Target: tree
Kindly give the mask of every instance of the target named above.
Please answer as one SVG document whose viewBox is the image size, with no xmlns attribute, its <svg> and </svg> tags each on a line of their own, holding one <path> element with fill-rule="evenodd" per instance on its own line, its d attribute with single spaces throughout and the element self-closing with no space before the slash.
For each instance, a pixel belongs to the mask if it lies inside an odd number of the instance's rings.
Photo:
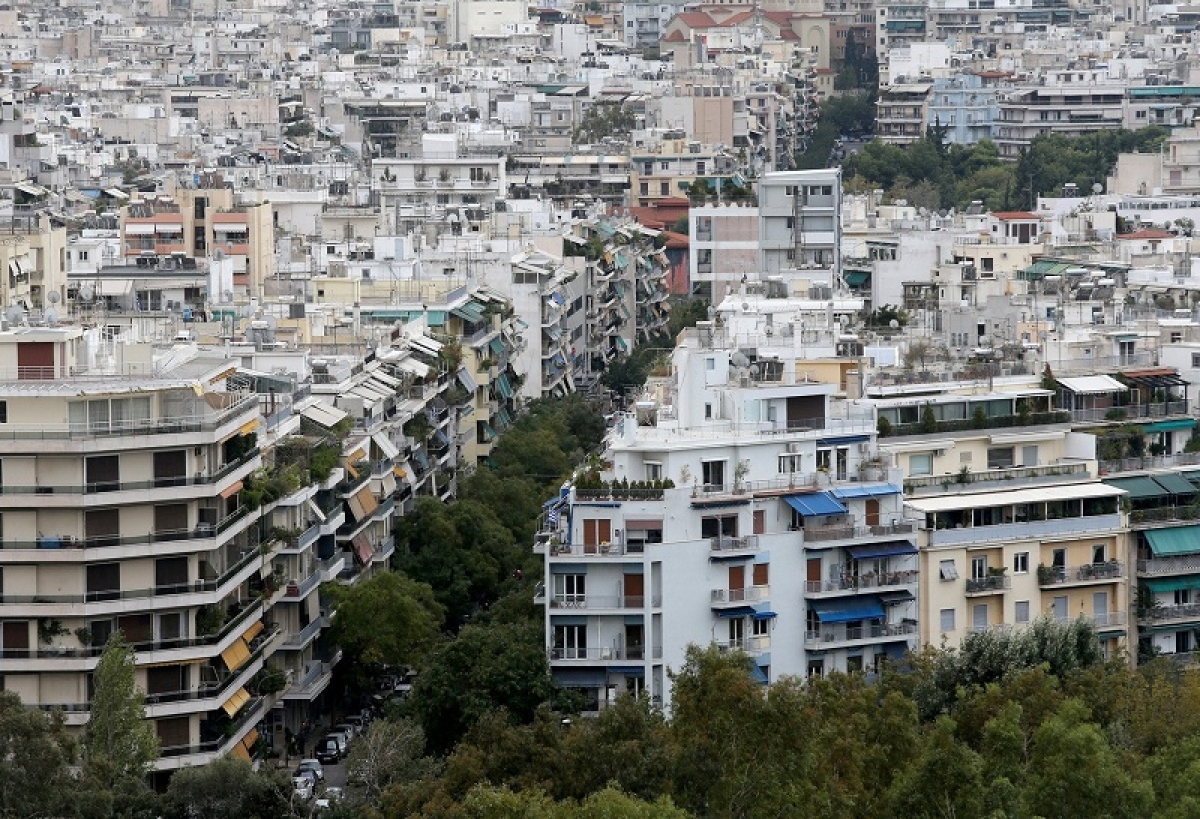
<svg viewBox="0 0 1200 819">
<path fill-rule="evenodd" d="M 547 701 L 555 691 L 549 675 L 540 624 L 491 623 L 484 626 L 468 625 L 461 630 L 456 639 L 447 643 L 434 653 L 427 666 L 418 678 L 413 693 L 413 708 L 425 730 L 431 750 L 446 752 L 485 714 L 504 708 L 511 719 L 521 723 L 530 721 L 539 705 Z"/>
<path fill-rule="evenodd" d="M 647 802 L 624 794 L 614 788 L 606 788 L 591 795 L 579 803 L 572 801 L 556 802 L 542 791 L 513 791 L 506 788 L 479 786 L 471 791 L 461 804 L 447 814 L 450 819 L 687 819 L 692 815 L 675 806 L 666 797 L 654 802 Z"/>
<path fill-rule="evenodd" d="M 345 587 L 336 586 L 331 589 L 338 612 L 330 632 L 330 640 L 343 648 L 350 668 L 360 668 L 364 664 L 386 664 L 395 668 L 416 664 L 423 658 L 436 639 L 443 615 L 442 607 L 437 603 L 429 586 L 415 581 L 398 572 L 384 571 L 355 586 Z"/>
<path fill-rule="evenodd" d="M 0 757 L 4 762 L 0 767 L 0 816 L 64 816 L 72 813 L 72 802 L 76 789 L 70 768 L 75 759 L 76 746 L 67 733 L 61 713 L 55 712 L 50 714 L 24 706 L 16 694 L 9 692 L 0 692 Z"/>
<path fill-rule="evenodd" d="M 890 793 L 891 815 L 899 817 L 956 817 L 960 819 L 971 819 L 983 816 L 983 763 L 979 755 L 955 739 L 955 722 L 948 717 L 941 717 L 928 737 L 921 743 L 919 755 L 906 772 L 896 779 Z"/>
<path fill-rule="evenodd" d="M 118 791 L 132 792 L 141 789 L 146 772 L 159 753 L 159 743 L 153 725 L 145 719 L 144 696 L 135 681 L 135 655 L 119 630 L 112 634 L 100 658 L 95 672 L 90 717 L 83 734 L 83 773 L 86 779 Z"/>
<path fill-rule="evenodd" d="M 426 738 L 420 726 L 412 720 L 404 719 L 397 720 L 379 719 L 372 723 L 366 732 L 352 745 L 346 766 L 349 783 L 361 800 L 369 804 L 377 804 L 385 790 L 394 785 L 417 781 L 435 774 L 439 768 L 438 762 L 424 755 Z"/>
<path fill-rule="evenodd" d="M 272 819 L 292 815 L 293 787 L 286 771 L 269 767 L 257 772 L 243 760 L 223 757 L 202 766 L 181 769 L 172 776 L 164 799 L 167 816 L 179 819 Z"/>
</svg>

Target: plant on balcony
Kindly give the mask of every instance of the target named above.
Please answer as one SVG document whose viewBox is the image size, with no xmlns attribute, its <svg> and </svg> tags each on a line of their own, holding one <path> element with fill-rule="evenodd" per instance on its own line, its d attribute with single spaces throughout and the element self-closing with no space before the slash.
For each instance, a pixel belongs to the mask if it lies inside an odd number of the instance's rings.
<svg viewBox="0 0 1200 819">
<path fill-rule="evenodd" d="M 1056 576 L 1056 571 L 1055 567 L 1039 564 L 1037 568 L 1037 575 L 1039 584 L 1045 585 L 1053 582 Z"/>
<path fill-rule="evenodd" d="M 877 433 L 879 438 L 885 438 L 892 433 L 892 424 L 888 418 L 880 416 L 877 421 Z"/>
<path fill-rule="evenodd" d="M 254 433 L 236 435 L 225 442 L 225 459 L 227 463 L 233 463 L 239 461 L 256 447 L 257 443 L 257 438 Z"/>
<path fill-rule="evenodd" d="M 252 678 L 249 685 L 250 690 L 261 696 L 267 696 L 279 693 L 287 687 L 287 675 L 283 670 L 264 665 Z"/>
<path fill-rule="evenodd" d="M 226 611 L 218 606 L 204 606 L 197 610 L 195 621 L 195 629 L 198 636 L 208 636 L 218 633 L 226 622 Z"/>
<path fill-rule="evenodd" d="M 46 645 L 52 644 L 55 638 L 64 635 L 68 634 L 68 629 L 65 628 L 60 620 L 53 618 L 39 618 L 38 623 L 38 630 L 39 642 Z"/>
<path fill-rule="evenodd" d="M 429 435 L 432 430 L 431 424 L 427 416 L 423 412 L 419 412 L 403 425 L 404 434 L 418 442 L 424 441 Z"/>
<path fill-rule="evenodd" d="M 927 403 L 922 412 L 920 431 L 927 434 L 936 432 L 938 427 L 938 421 L 932 405 Z"/>
<path fill-rule="evenodd" d="M 334 468 L 339 466 L 341 445 L 330 443 L 322 443 L 313 448 L 309 461 L 308 470 L 310 481 L 317 483 L 323 483 L 328 480 Z"/>
<path fill-rule="evenodd" d="M 743 490 L 743 484 L 746 476 L 749 472 L 750 468 L 750 463 L 749 459 L 743 459 L 738 462 L 734 471 L 734 481 L 733 490 L 734 494 L 741 494 Z"/>
<path fill-rule="evenodd" d="M 451 177 L 451 171 L 447 168 L 442 168 L 438 174 L 438 178 L 441 183 L 446 183 L 450 181 Z"/>
<path fill-rule="evenodd" d="M 427 177 L 427 170 L 423 167 L 418 167 L 414 172 L 414 180 L 419 183 L 426 181 Z"/>
<path fill-rule="evenodd" d="M 1127 416 L 1127 413 L 1125 409 L 1120 407 L 1112 407 L 1107 410 L 1104 416 L 1106 420 L 1119 421 L 1125 420 Z"/>
<path fill-rule="evenodd" d="M 972 479 L 971 474 L 972 474 L 968 466 L 964 464 L 961 467 L 957 475 L 957 483 L 964 485 L 970 483 Z"/>
<path fill-rule="evenodd" d="M 75 630 L 74 633 L 81 646 L 86 648 L 92 646 L 93 635 L 90 629 L 86 627 L 80 627 Z"/>
</svg>

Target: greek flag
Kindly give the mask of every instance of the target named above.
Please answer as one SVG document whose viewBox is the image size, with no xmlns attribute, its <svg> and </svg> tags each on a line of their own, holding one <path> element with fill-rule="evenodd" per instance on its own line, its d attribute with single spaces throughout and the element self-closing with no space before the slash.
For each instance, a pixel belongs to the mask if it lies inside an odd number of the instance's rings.
<svg viewBox="0 0 1200 819">
<path fill-rule="evenodd" d="M 546 518 L 547 524 L 551 527 L 558 527 L 560 513 L 558 507 L 552 507 L 547 511 Z"/>
</svg>

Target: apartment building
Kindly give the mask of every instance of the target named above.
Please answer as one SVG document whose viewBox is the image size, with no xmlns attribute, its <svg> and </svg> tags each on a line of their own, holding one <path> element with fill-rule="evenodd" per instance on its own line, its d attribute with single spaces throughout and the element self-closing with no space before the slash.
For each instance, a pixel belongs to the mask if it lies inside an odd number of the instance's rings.
<svg viewBox="0 0 1200 819">
<path fill-rule="evenodd" d="M 876 105 L 877 135 L 883 142 L 900 145 L 911 144 L 924 138 L 927 123 L 930 122 L 929 105 L 934 86 L 932 82 L 909 82 L 891 85 L 881 89 Z"/>
<path fill-rule="evenodd" d="M 841 203 L 841 168 L 767 173 L 760 178 L 758 186 L 760 226 L 759 230 L 760 252 L 759 268 L 765 275 L 780 274 L 786 271 L 799 271 L 806 277 L 823 278 L 829 284 L 838 273 L 840 265 Z"/>
<path fill-rule="evenodd" d="M 1037 135 L 1050 133 L 1073 137 L 1099 130 L 1124 128 L 1126 100 L 1126 87 L 1124 83 L 1110 80 L 1104 71 L 1095 68 L 1047 72 L 1036 86 L 1017 87 L 1001 97 L 994 137 L 1002 157 L 1015 160 Z"/>
<path fill-rule="evenodd" d="M 606 438 L 603 469 L 585 470 L 549 504 L 534 549 L 545 557 L 545 577 L 537 599 L 546 605 L 546 639 L 552 672 L 559 684 L 585 693 L 594 709 L 606 707 L 622 691 L 648 696 L 667 710 L 672 702 L 667 669 L 680 667 L 689 643 L 748 653 L 756 679 L 765 683 L 782 676 L 868 670 L 911 649 L 915 636 L 916 545 L 903 514 L 898 477 L 875 452 L 873 414 L 834 399 L 837 369 L 804 362 L 794 339 L 772 335 L 761 313 L 723 304 L 717 321 L 703 322 L 683 335 L 673 354 L 671 378 L 656 381 Z M 809 377 L 817 371 L 834 375 L 829 383 Z"/>
<path fill-rule="evenodd" d="M 712 301 L 720 301 L 732 288 L 736 289 L 742 280 L 757 270 L 759 263 L 759 208 L 751 203 L 728 203 L 692 206 L 688 212 L 689 225 L 688 244 L 691 292 Z"/>
<path fill-rule="evenodd" d="M 62 709 L 70 726 L 82 726 L 88 719 L 89 676 L 110 633 L 119 628 L 136 651 L 136 680 L 147 694 L 146 715 L 155 725 L 162 747 L 159 770 L 197 764 L 253 745 L 257 725 L 271 710 L 274 698 L 252 695 L 253 681 L 288 635 L 274 618 L 273 606 L 285 592 L 278 580 L 298 575 L 269 526 L 270 506 L 252 501 L 249 490 L 264 463 L 254 430 L 261 424 L 258 395 L 228 390 L 228 378 L 237 368 L 223 356 L 198 355 L 155 361 L 143 347 L 101 349 L 94 331 L 63 327 L 10 329 L 0 335 L 6 432 L 2 458 L 9 475 L 2 498 L 5 547 L 0 561 L 9 593 L 0 604 L 6 688 L 34 707 Z"/>
</svg>

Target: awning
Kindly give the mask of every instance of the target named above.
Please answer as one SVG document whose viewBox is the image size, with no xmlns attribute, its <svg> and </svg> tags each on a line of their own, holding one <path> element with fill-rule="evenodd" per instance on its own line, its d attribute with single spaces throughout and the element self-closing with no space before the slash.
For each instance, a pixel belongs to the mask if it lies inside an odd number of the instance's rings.
<svg viewBox="0 0 1200 819">
<path fill-rule="evenodd" d="M 846 271 L 843 276 L 848 287 L 861 287 L 869 281 L 871 274 L 865 271 Z"/>
<path fill-rule="evenodd" d="M 989 492 L 969 493 L 947 495 L 943 494 L 912 498 L 907 501 L 908 505 L 924 514 L 961 509 L 972 509 L 1028 503 L 1040 503 L 1061 500 L 1081 500 L 1122 496 L 1122 489 L 1102 483 L 1063 483 L 1036 487 Z"/>
<path fill-rule="evenodd" d="M 479 388 L 466 367 L 460 367 L 457 373 L 458 380 L 468 392 L 473 393 Z"/>
<path fill-rule="evenodd" d="M 846 514 L 848 509 L 827 492 L 817 492 L 819 493 L 801 494 L 784 496 L 784 501 L 793 509 L 802 516 L 818 516 Z"/>
<path fill-rule="evenodd" d="M 396 446 L 383 432 L 373 434 L 372 439 L 385 458 L 395 459 L 399 454 L 399 450 Z"/>
<path fill-rule="evenodd" d="M 352 539 L 352 545 L 355 556 L 364 565 L 371 561 L 374 551 L 367 533 L 361 532 Z"/>
<path fill-rule="evenodd" d="M 155 232 L 163 234 L 181 234 L 185 231 L 182 223 L 155 223 Z"/>
<path fill-rule="evenodd" d="M 1154 482 L 1160 485 L 1168 492 L 1173 495 L 1191 495 L 1196 494 L 1197 490 L 1195 486 L 1181 475 L 1177 473 L 1168 473 L 1156 474 L 1152 476 Z"/>
<path fill-rule="evenodd" d="M 227 499 L 241 491 L 244 487 L 244 481 L 239 480 L 220 493 L 220 497 L 223 499 Z"/>
<path fill-rule="evenodd" d="M 332 428 L 345 419 L 349 417 L 349 413 L 342 409 L 334 407 L 324 403 L 316 403 L 302 410 L 302 416 L 326 428 Z"/>
<path fill-rule="evenodd" d="M 242 425 L 238 430 L 238 434 L 242 435 L 246 435 L 255 430 L 260 426 L 260 420 L 256 418 Z"/>
<path fill-rule="evenodd" d="M 255 745 L 259 738 L 259 733 L 256 728 L 251 728 L 240 744 L 247 752 L 252 754 L 254 745 Z"/>
<path fill-rule="evenodd" d="M 817 444 L 821 446 L 834 446 L 868 442 L 871 436 L 863 434 L 864 435 L 854 435 L 829 437 L 818 439 Z"/>
<path fill-rule="evenodd" d="M 1060 378 L 1056 379 L 1058 384 L 1077 395 L 1097 394 L 1128 391 L 1128 387 L 1110 376 L 1106 375 L 1091 375 L 1078 377 Z"/>
<path fill-rule="evenodd" d="M 264 631 L 265 627 L 264 623 L 260 619 L 250 626 L 242 636 L 241 639 L 248 644 L 250 644 L 254 638 Z"/>
<path fill-rule="evenodd" d="M 1142 581 L 1152 593 L 1167 593 L 1176 591 L 1200 589 L 1200 575 L 1178 577 L 1147 579 Z"/>
<path fill-rule="evenodd" d="M 908 647 L 907 643 L 901 642 L 892 642 L 884 645 L 884 652 L 887 657 L 892 660 L 901 660 L 908 654 Z"/>
<path fill-rule="evenodd" d="M 131 292 L 132 288 L 132 281 L 127 279 L 119 280 L 102 280 L 99 282 L 98 295 L 103 296 L 124 296 Z"/>
<path fill-rule="evenodd" d="M 369 486 L 365 486 L 354 495 L 347 500 L 352 514 L 358 522 L 363 521 L 376 511 L 379 505 L 377 500 L 371 491 Z"/>
<path fill-rule="evenodd" d="M 891 484 L 864 485 L 841 488 L 836 488 L 830 491 L 831 496 L 841 500 L 878 497 L 892 495 L 901 494 L 902 490 L 899 486 Z"/>
<path fill-rule="evenodd" d="M 240 759 L 248 763 L 252 763 L 252 759 L 250 753 L 242 743 L 237 743 L 230 751 L 229 755 L 234 758 Z"/>
<path fill-rule="evenodd" d="M 813 601 L 808 605 L 817 615 L 820 622 L 826 624 L 852 622 L 867 619 L 881 619 L 885 616 L 881 603 L 877 597 L 871 596 L 853 596 L 839 599 Z"/>
<path fill-rule="evenodd" d="M 505 373 L 501 373 L 496 380 L 496 387 L 502 398 L 509 399 L 513 397 L 513 390 Z"/>
<path fill-rule="evenodd" d="M 153 223 L 126 223 L 123 228 L 124 235 L 153 235 L 155 231 Z"/>
<path fill-rule="evenodd" d="M 564 687 L 590 688 L 605 687 L 607 679 L 606 671 L 602 669 L 555 669 L 553 673 L 554 679 L 557 684 Z"/>
<path fill-rule="evenodd" d="M 244 222 L 219 222 L 212 225 L 214 232 L 246 232 L 248 229 L 248 223 Z"/>
<path fill-rule="evenodd" d="M 910 590 L 900 590 L 880 594 L 880 600 L 883 605 L 890 605 L 900 603 L 906 603 L 915 600 L 915 595 Z"/>
<path fill-rule="evenodd" d="M 1123 378 L 1140 386 L 1159 388 L 1185 386 L 1189 383 L 1180 376 L 1174 368 L 1168 367 L 1161 367 L 1138 370 L 1123 371 L 1118 374 Z"/>
<path fill-rule="evenodd" d="M 1159 557 L 1192 554 L 1200 554 L 1200 525 L 1145 530 L 1144 534 L 1154 556 Z"/>
<path fill-rule="evenodd" d="M 38 185 L 30 183 L 18 183 L 13 186 L 18 190 L 30 196 L 37 197 L 48 195 L 48 190 Z"/>
<path fill-rule="evenodd" d="M 1103 483 L 1127 491 L 1129 500 L 1139 500 L 1151 498 L 1160 498 L 1164 493 L 1164 488 L 1149 477 L 1145 476 L 1122 478 L 1105 480 Z"/>
<path fill-rule="evenodd" d="M 632 530 L 639 531 L 663 529 L 663 519 L 626 519 L 624 522 L 626 531 Z"/>
<path fill-rule="evenodd" d="M 221 653 L 222 659 L 230 671 L 235 671 L 247 662 L 251 655 L 250 649 L 244 640 L 240 637 Z"/>
<path fill-rule="evenodd" d="M 645 671 L 644 666 L 633 666 L 616 665 L 607 667 L 610 674 L 622 674 L 626 676 L 644 676 Z"/>
<path fill-rule="evenodd" d="M 1197 425 L 1197 420 L 1193 418 L 1184 418 L 1159 421 L 1141 425 L 1144 433 L 1153 433 L 1194 429 Z"/>
<path fill-rule="evenodd" d="M 441 352 L 442 344 L 434 339 L 424 336 L 415 336 L 408 339 L 410 345 L 420 351 L 436 357 Z"/>
<path fill-rule="evenodd" d="M 853 558 L 858 560 L 916 554 L 918 550 L 914 545 L 906 541 L 897 541 L 895 542 L 874 544 L 854 547 L 850 547 L 848 551 Z"/>
<path fill-rule="evenodd" d="M 765 620 L 777 618 L 777 613 L 770 610 L 763 610 L 757 611 L 753 614 L 753 619 L 761 621 L 761 620 Z"/>
<path fill-rule="evenodd" d="M 400 369 L 414 375 L 419 378 L 424 378 L 430 373 L 430 366 L 418 360 L 412 358 L 408 358 L 398 362 L 396 366 Z"/>
<path fill-rule="evenodd" d="M 231 718 L 249 701 L 250 695 L 244 687 L 233 694 L 230 699 L 223 703 L 222 707 Z"/>
<path fill-rule="evenodd" d="M 753 680 L 756 682 L 764 685 L 770 683 L 765 673 L 759 665 L 753 664 L 750 669 L 750 674 Z"/>
<path fill-rule="evenodd" d="M 740 618 L 749 616 L 753 616 L 757 613 L 754 608 L 749 606 L 741 606 L 720 610 L 716 612 L 716 617 L 724 619 L 729 619 Z"/>
<path fill-rule="evenodd" d="M 459 317 L 471 323 L 480 323 L 484 318 L 484 314 L 482 306 L 473 301 L 469 301 L 461 307 L 451 309 L 451 314 Z"/>
<path fill-rule="evenodd" d="M 123 191 L 117 188 L 104 189 L 104 193 L 110 197 L 116 199 L 124 200 L 129 198 L 129 195 Z"/>
</svg>

